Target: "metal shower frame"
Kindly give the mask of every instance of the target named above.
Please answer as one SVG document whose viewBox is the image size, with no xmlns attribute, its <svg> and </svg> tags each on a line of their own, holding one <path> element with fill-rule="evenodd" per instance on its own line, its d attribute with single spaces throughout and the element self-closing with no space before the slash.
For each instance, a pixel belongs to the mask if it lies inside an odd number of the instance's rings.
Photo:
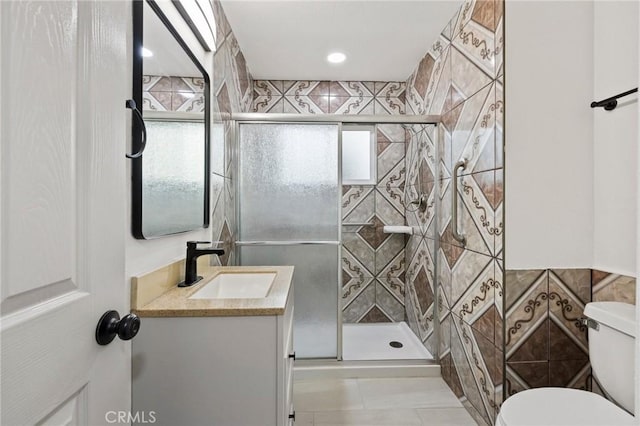
<svg viewBox="0 0 640 426">
<path fill-rule="evenodd" d="M 415 124 L 434 125 L 436 134 L 436 176 L 439 176 L 440 152 L 439 148 L 443 134 L 440 130 L 441 119 L 440 115 L 353 115 L 319 114 L 258 113 L 231 113 L 230 117 L 232 133 L 231 137 L 235 142 L 232 155 L 239 174 L 239 123 L 265 124 L 272 123 L 284 124 L 303 123 L 326 124 L 338 124 L 338 185 L 341 186 L 342 176 L 342 126 L 346 124 Z M 338 287 L 337 308 L 337 361 L 342 361 L 343 343 L 342 330 L 343 326 L 341 293 L 342 285 L 341 261 L 342 243 L 342 215 L 341 196 L 338 200 L 338 242 L 326 241 L 322 242 L 312 241 L 288 241 L 285 245 L 324 244 L 338 245 L 338 270 L 337 283 Z M 437 310 L 437 302 L 439 293 L 437 280 L 434 284 L 434 331 L 437 344 L 433 354 L 435 362 L 439 362 L 440 325 Z M 237 234 L 239 235 L 241 227 L 240 220 L 240 197 L 235 196 Z M 239 261 L 240 255 L 239 246 L 256 244 L 238 241 L 235 250 L 237 260 Z M 439 238 L 434 238 L 434 246 L 436 257 L 439 250 Z M 438 276 L 438 262 L 434 260 L 434 277 Z M 234 191 L 238 194 L 238 179 L 236 178 L 234 184 Z M 434 215 L 435 229 L 438 230 L 438 215 Z M 439 207 L 439 197 L 436 197 L 435 204 L 437 212 Z M 268 242 L 274 245 L 283 245 L 283 242 Z"/>
</svg>

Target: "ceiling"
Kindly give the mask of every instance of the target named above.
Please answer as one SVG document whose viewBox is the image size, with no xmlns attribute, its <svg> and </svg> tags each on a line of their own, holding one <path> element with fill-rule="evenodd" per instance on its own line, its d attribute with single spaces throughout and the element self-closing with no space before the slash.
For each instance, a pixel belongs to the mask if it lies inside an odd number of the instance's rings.
<svg viewBox="0 0 640 426">
<path fill-rule="evenodd" d="M 144 6 L 143 13 L 143 46 L 153 52 L 153 56 L 143 58 L 143 73 L 146 75 L 156 75 L 190 77 L 202 77 L 202 74 L 173 36 L 155 13 L 146 2 L 143 2 Z"/>
<path fill-rule="evenodd" d="M 309 80 L 403 81 L 408 77 L 462 3 L 457 0 L 358 0 L 279 0 L 220 0 L 253 76 L 257 79 Z M 341 51 L 347 55 L 347 59 L 343 64 L 333 65 L 326 62 L 326 55 L 334 51 Z"/>
</svg>

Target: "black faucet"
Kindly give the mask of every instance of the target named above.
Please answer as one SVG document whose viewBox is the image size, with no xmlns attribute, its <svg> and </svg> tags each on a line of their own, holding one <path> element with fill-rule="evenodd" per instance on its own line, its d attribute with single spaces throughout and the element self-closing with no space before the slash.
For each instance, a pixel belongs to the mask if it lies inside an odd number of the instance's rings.
<svg viewBox="0 0 640 426">
<path fill-rule="evenodd" d="M 198 244 L 210 244 L 210 242 L 204 241 L 188 241 L 187 244 L 186 260 L 185 265 L 185 280 L 179 283 L 177 287 L 188 287 L 200 281 L 203 277 L 197 275 L 197 258 L 203 255 L 214 254 L 219 256 L 224 255 L 224 250 L 211 248 L 200 249 L 196 248 Z"/>
</svg>

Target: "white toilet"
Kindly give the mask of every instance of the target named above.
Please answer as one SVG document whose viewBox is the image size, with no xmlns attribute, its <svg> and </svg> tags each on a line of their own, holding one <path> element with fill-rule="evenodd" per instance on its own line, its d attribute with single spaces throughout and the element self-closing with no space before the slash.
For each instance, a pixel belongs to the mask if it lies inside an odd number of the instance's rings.
<svg viewBox="0 0 640 426">
<path fill-rule="evenodd" d="M 634 411 L 634 369 L 635 349 L 635 305 L 617 302 L 594 302 L 586 305 L 584 313 L 588 319 L 589 355 L 593 373 L 607 394 L 621 406 L 630 412 Z M 584 426 L 591 425 L 611 426 L 634 425 L 638 424 L 635 417 L 600 395 L 591 392 L 573 389 L 548 387 L 522 391 L 508 398 L 502 405 L 496 421 L 497 426 Z"/>
</svg>

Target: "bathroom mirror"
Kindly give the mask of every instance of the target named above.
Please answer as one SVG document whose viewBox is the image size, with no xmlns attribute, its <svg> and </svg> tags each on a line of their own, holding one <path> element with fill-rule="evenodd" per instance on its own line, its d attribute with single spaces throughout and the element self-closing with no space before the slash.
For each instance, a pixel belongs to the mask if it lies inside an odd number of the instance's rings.
<svg viewBox="0 0 640 426">
<path fill-rule="evenodd" d="M 144 144 L 143 156 L 132 159 L 132 234 L 139 239 L 150 239 L 207 227 L 209 223 L 209 139 L 210 130 L 209 115 L 209 76 L 155 1 L 133 1 L 133 98 L 141 112 L 146 130 L 146 144 L 143 143 L 142 124 L 137 120 L 132 120 L 132 152 L 138 152 Z"/>
</svg>

